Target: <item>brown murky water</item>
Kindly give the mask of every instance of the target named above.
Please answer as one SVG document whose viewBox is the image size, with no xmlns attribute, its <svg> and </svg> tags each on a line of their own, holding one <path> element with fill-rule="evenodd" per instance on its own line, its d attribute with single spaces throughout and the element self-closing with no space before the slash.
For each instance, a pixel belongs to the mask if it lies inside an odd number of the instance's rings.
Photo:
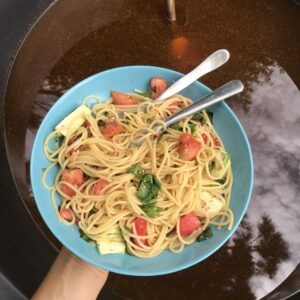
<svg viewBox="0 0 300 300">
<path fill-rule="evenodd" d="M 220 48 L 227 48 L 231 54 L 230 62 L 220 69 L 204 77 L 202 81 L 213 89 L 232 79 L 241 79 L 247 88 L 243 94 L 231 100 L 230 104 L 241 120 L 249 136 L 255 160 L 255 183 L 253 197 L 246 217 L 238 230 L 226 245 L 205 261 L 189 269 L 170 275 L 146 278 L 129 277 L 111 274 L 105 289 L 111 289 L 118 299 L 188 299 L 196 297 L 200 299 L 253 299 L 263 297 L 279 285 L 295 268 L 299 262 L 299 221 L 300 209 L 296 202 L 299 189 L 300 142 L 299 138 L 300 126 L 300 94 L 297 87 L 300 83 L 300 21 L 300 8 L 292 1 L 231 1 L 187 0 L 177 1 L 178 22 L 171 24 L 165 19 L 163 1 L 112 0 L 108 1 L 82 1 L 62 0 L 57 3 L 40 19 L 27 38 L 15 62 L 6 94 L 6 138 L 11 168 L 24 203 L 37 225 L 54 246 L 59 247 L 58 243 L 43 223 L 31 194 L 28 174 L 29 158 L 34 137 L 40 122 L 51 106 L 65 91 L 88 76 L 113 67 L 128 65 L 152 65 L 170 68 L 184 73 L 192 69 L 211 53 Z"/>
</svg>

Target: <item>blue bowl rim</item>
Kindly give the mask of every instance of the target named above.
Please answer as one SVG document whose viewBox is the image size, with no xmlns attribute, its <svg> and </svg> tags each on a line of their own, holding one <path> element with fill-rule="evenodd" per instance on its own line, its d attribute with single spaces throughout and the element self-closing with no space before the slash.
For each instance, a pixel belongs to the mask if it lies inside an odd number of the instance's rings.
<svg viewBox="0 0 300 300">
<path fill-rule="evenodd" d="M 120 268 L 108 267 L 100 263 L 96 263 L 83 254 L 79 254 L 78 251 L 71 246 L 64 242 L 59 233 L 52 229 L 47 219 L 40 208 L 40 202 L 35 200 L 35 202 L 42 217 L 47 226 L 55 237 L 60 241 L 60 243 L 77 256 L 82 259 L 91 264 L 105 269 L 112 272 L 124 275 L 137 276 L 151 276 L 164 275 L 177 272 L 195 265 L 204 260 L 222 247 L 230 238 L 237 229 L 247 210 L 252 195 L 254 176 L 254 166 L 252 153 L 249 141 L 244 129 L 238 118 L 226 102 L 224 101 L 218 104 L 224 105 L 225 110 L 227 110 L 238 126 L 242 134 L 242 136 L 246 144 L 247 152 L 250 159 L 250 174 L 251 174 L 249 187 L 246 204 L 241 214 L 236 223 L 232 228 L 229 235 L 220 243 L 205 255 L 188 263 L 183 263 L 175 267 L 165 271 L 149 272 L 137 271 L 139 272 L 129 271 L 124 271 Z M 34 171 L 32 165 L 33 155 L 36 150 L 38 137 L 40 133 L 40 128 L 45 125 L 44 121 L 49 113 L 57 107 L 68 95 L 73 89 L 78 88 L 101 74 L 116 72 L 122 69 L 155 69 L 163 71 L 171 71 L 174 75 L 183 76 L 183 73 L 170 69 L 161 67 L 146 65 L 131 65 L 129 66 L 123 66 L 105 70 L 90 76 L 81 81 L 72 87 L 60 97 L 56 101 L 49 110 L 43 119 L 39 127 L 35 137 L 32 149 L 30 163 L 30 178 L 34 200 L 37 196 L 35 190 L 34 185 L 32 185 L 34 175 Z M 199 81 L 195 82 L 209 91 L 211 91 L 211 89 Z"/>
</svg>

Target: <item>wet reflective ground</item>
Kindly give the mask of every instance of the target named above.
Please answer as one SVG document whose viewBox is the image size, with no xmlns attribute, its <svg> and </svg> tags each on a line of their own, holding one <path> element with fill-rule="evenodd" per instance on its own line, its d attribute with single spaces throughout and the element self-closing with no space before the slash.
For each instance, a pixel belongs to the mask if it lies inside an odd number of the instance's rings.
<svg viewBox="0 0 300 300">
<path fill-rule="evenodd" d="M 28 173 L 30 152 L 36 131 L 43 117 L 54 102 L 67 90 L 81 80 L 93 74 L 109 68 L 126 65 L 155 65 L 186 72 L 193 68 L 212 52 L 220 48 L 227 48 L 231 54 L 230 62 L 217 71 L 204 77 L 202 81 L 213 89 L 232 79 L 241 79 L 247 88 L 243 94 L 230 100 L 230 105 L 239 117 L 248 134 L 255 160 L 255 182 L 253 196 L 247 214 L 238 230 L 226 245 L 205 261 L 187 270 L 170 275 L 147 278 L 129 277 L 111 274 L 105 289 L 112 291 L 118 299 L 188 299 L 194 297 L 201 299 L 259 299 L 271 292 L 296 268 L 300 259 L 300 208 L 299 204 L 300 160 L 300 68 L 300 8 L 292 1 L 227 1 L 191 0 L 177 1 L 178 22 L 173 24 L 167 22 L 162 1 L 113 0 L 109 1 L 80 1 L 62 0 L 55 4 L 39 22 L 25 41 L 13 68 L 6 95 L 6 131 L 7 147 L 11 168 L 22 199 L 39 228 L 55 246 L 60 246 L 45 226 L 37 210 L 31 194 Z"/>
</svg>

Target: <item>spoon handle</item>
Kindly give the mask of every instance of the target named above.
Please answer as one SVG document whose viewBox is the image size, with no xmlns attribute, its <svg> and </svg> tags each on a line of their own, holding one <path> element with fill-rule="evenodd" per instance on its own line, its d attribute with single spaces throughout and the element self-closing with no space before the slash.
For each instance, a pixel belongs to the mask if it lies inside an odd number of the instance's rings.
<svg viewBox="0 0 300 300">
<path fill-rule="evenodd" d="M 153 102 L 158 103 L 170 97 L 179 92 L 185 88 L 204 75 L 218 68 L 227 62 L 230 56 L 229 52 L 225 49 L 221 49 L 214 52 L 208 57 L 198 66 L 190 72 L 181 78 L 172 85 L 161 95 Z"/>
<path fill-rule="evenodd" d="M 165 125 L 169 126 L 185 118 L 198 112 L 223 100 L 236 94 L 241 92 L 245 88 L 242 82 L 238 80 L 232 80 L 219 88 L 213 91 L 208 95 L 198 101 L 178 112 L 165 120 Z"/>
</svg>

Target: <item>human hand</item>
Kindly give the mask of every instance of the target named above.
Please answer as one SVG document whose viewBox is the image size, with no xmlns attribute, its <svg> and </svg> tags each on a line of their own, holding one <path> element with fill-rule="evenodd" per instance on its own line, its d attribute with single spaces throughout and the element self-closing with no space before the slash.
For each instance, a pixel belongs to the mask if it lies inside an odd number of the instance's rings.
<svg viewBox="0 0 300 300">
<path fill-rule="evenodd" d="M 70 299 L 81 299 L 88 300 L 96 298 L 107 279 L 108 275 L 108 271 L 101 269 L 82 260 L 65 248 L 63 247 L 43 282 L 31 299 L 36 300 L 42 299 L 43 300 L 53 299 L 57 300 Z"/>
</svg>

